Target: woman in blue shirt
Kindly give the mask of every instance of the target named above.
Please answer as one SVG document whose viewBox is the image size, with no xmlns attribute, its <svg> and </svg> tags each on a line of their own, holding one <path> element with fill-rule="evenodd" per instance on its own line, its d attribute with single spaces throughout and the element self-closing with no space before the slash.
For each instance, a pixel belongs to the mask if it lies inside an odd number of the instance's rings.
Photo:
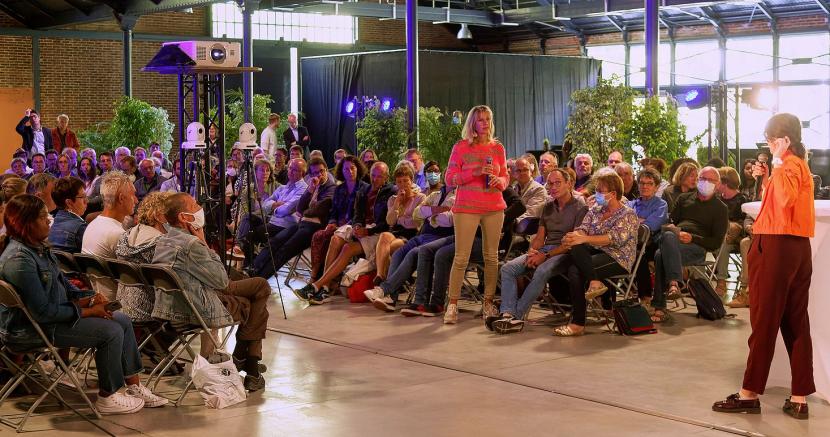
<svg viewBox="0 0 830 437">
<path fill-rule="evenodd" d="M 668 209 L 667 202 L 656 195 L 661 179 L 660 174 L 654 169 L 646 168 L 637 175 L 637 181 L 640 197 L 630 202 L 629 206 L 634 210 L 641 224 L 645 224 L 651 232 L 651 238 L 646 247 L 645 252 L 636 272 L 636 282 L 639 299 L 645 304 L 650 303 L 653 293 L 653 286 L 648 262 L 653 261 L 657 246 L 654 242 L 654 237 L 660 232 L 662 225 L 668 223 Z"/>
</svg>

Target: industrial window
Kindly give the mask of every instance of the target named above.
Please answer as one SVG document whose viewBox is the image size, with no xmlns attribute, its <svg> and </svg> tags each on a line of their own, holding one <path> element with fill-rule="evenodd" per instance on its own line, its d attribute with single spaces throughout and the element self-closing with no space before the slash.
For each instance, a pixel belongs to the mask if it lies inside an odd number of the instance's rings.
<svg viewBox="0 0 830 437">
<path fill-rule="evenodd" d="M 587 46 L 587 55 L 592 58 L 597 59 L 602 61 L 602 77 L 610 80 L 613 76 L 617 76 L 617 82 L 621 84 L 625 81 L 625 45 L 600 45 L 598 46 Z"/>
<path fill-rule="evenodd" d="M 265 40 L 305 41 L 309 42 L 343 44 L 353 44 L 357 38 L 357 19 L 350 16 L 343 16 L 260 10 L 254 13 L 252 19 L 252 35 L 254 39 Z M 240 8 L 233 2 L 212 5 L 212 36 L 216 38 L 224 38 L 239 39 L 243 38 L 242 25 L 242 14 Z"/>
</svg>

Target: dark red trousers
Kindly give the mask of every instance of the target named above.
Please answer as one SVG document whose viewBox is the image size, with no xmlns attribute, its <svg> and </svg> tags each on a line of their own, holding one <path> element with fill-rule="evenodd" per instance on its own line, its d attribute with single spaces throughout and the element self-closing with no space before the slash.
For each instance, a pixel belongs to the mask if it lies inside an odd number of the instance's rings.
<svg viewBox="0 0 830 437">
<path fill-rule="evenodd" d="M 780 328 L 789 356 L 792 375 L 792 395 L 804 396 L 814 393 L 812 349 L 809 320 L 807 312 L 812 271 L 812 258 L 809 238 L 783 235 L 754 235 L 748 255 L 751 335 L 748 342 L 750 350 L 743 382 L 743 388 L 760 394 L 764 392 L 774 352 L 778 332 Z"/>
</svg>

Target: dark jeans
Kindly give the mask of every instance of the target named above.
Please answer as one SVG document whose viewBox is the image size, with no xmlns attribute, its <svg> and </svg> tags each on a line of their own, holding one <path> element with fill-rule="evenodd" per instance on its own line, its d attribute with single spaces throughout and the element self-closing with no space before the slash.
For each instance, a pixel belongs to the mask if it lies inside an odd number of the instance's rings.
<svg viewBox="0 0 830 437">
<path fill-rule="evenodd" d="M 138 374 L 143 369 L 132 324 L 128 316 L 120 312 L 114 312 L 112 320 L 93 317 L 83 318 L 73 325 L 64 324 L 54 331 L 54 345 L 58 348 L 76 347 L 81 348 L 96 348 L 95 357 L 100 390 L 109 393 L 114 393 L 125 385 L 125 377 Z"/>
<path fill-rule="evenodd" d="M 268 237 L 275 237 L 283 228 L 267 223 L 263 224 L 262 219 L 256 215 L 246 215 L 240 222 L 237 235 L 239 242 L 246 254 L 248 249 L 256 245 L 265 243 Z"/>
<path fill-rule="evenodd" d="M 417 274 L 415 286 L 415 295 L 413 303 L 421 305 L 431 304 L 430 303 L 443 305 L 448 281 L 449 270 L 445 272 L 444 288 L 437 293 L 431 292 L 433 281 L 436 252 L 443 247 L 454 243 L 454 236 L 447 236 L 418 247 L 417 270 Z"/>
<path fill-rule="evenodd" d="M 666 290 L 670 281 L 682 281 L 682 266 L 687 265 L 693 265 L 703 263 L 706 257 L 706 250 L 702 247 L 692 243 L 681 243 L 677 235 L 673 232 L 661 232 L 659 240 L 659 248 L 655 254 L 655 288 L 652 303 L 653 308 L 666 309 Z"/>
<path fill-rule="evenodd" d="M 312 238 L 314 233 L 323 228 L 323 225 L 311 222 L 301 221 L 300 223 L 283 229 L 269 240 L 269 245 L 261 251 L 254 261 L 253 266 L 256 272 L 256 276 L 268 279 L 280 268 L 287 262 L 310 247 Z M 270 256 L 273 252 L 273 264 Z"/>
<path fill-rule="evenodd" d="M 587 244 L 582 244 L 573 247 L 570 252 L 572 264 L 568 270 L 568 276 L 572 302 L 572 324 L 584 326 L 587 308 L 585 295 L 588 281 L 601 280 L 609 277 L 628 273 L 625 269 L 606 253 Z M 603 304 L 610 304 L 614 294 L 609 290 L 603 296 Z"/>
<path fill-rule="evenodd" d="M 410 239 L 392 255 L 388 276 L 384 282 L 380 285 L 386 295 L 390 296 L 393 301 L 397 301 L 402 286 L 412 275 L 416 270 L 418 266 L 420 247 L 425 244 L 432 242 L 440 238 L 439 236 L 432 234 L 422 234 Z"/>
<path fill-rule="evenodd" d="M 635 282 L 637 289 L 639 298 L 649 297 L 653 296 L 654 287 L 652 285 L 651 274 L 649 268 L 649 262 L 654 260 L 657 247 L 656 241 L 652 240 L 647 245 L 635 276 Z"/>
<path fill-rule="evenodd" d="M 429 303 L 442 305 L 445 303 L 446 295 L 449 284 L 449 279 L 455 253 L 455 244 L 454 237 L 448 237 L 453 239 L 450 243 L 439 248 L 435 254 L 434 259 L 434 269 L 432 289 L 432 294 Z M 482 239 L 479 237 L 475 237 L 470 252 L 469 263 L 484 264 L 482 249 Z"/>
</svg>

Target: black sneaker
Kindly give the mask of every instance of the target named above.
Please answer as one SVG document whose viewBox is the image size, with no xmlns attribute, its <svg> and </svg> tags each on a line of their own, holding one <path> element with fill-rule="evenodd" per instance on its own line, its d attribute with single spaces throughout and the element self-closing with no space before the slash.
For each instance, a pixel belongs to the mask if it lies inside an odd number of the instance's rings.
<svg viewBox="0 0 830 437">
<path fill-rule="evenodd" d="M 245 369 L 246 359 L 239 359 L 234 356 L 232 356 L 233 361 L 238 371 L 242 371 Z M 259 361 L 258 366 L 258 370 L 260 374 L 263 373 L 267 372 L 267 366 Z"/>
<path fill-rule="evenodd" d="M 264 378 L 261 374 L 255 376 L 249 375 L 245 376 L 243 384 L 246 390 L 252 392 L 264 389 L 266 384 Z"/>
<path fill-rule="evenodd" d="M 425 306 L 421 304 L 411 304 L 405 308 L 400 311 L 401 315 L 408 317 L 414 317 L 421 316 L 425 310 Z"/>
<path fill-rule="evenodd" d="M 494 331 L 498 334 L 507 334 L 521 332 L 524 327 L 524 321 L 520 319 L 516 319 L 511 316 L 496 321 L 493 323 L 493 327 Z"/>
<path fill-rule="evenodd" d="M 331 301 L 331 297 L 329 294 L 327 289 L 323 288 L 312 295 L 308 300 L 309 303 L 313 305 L 321 305 L 327 303 Z"/>
<path fill-rule="evenodd" d="M 509 317 L 513 317 L 505 313 L 498 313 L 500 314 L 485 317 L 484 322 L 485 320 L 485 326 L 489 331 L 493 331 L 494 330 L 493 326 L 494 322 Z"/>
<path fill-rule="evenodd" d="M 300 289 L 292 288 L 293 293 L 300 299 L 304 301 L 309 301 L 310 297 L 317 293 L 312 284 L 308 284 Z"/>
<path fill-rule="evenodd" d="M 428 304 L 424 306 L 423 312 L 422 310 L 420 315 L 427 317 L 436 317 L 441 316 L 444 312 L 444 306 L 439 304 Z"/>
</svg>

